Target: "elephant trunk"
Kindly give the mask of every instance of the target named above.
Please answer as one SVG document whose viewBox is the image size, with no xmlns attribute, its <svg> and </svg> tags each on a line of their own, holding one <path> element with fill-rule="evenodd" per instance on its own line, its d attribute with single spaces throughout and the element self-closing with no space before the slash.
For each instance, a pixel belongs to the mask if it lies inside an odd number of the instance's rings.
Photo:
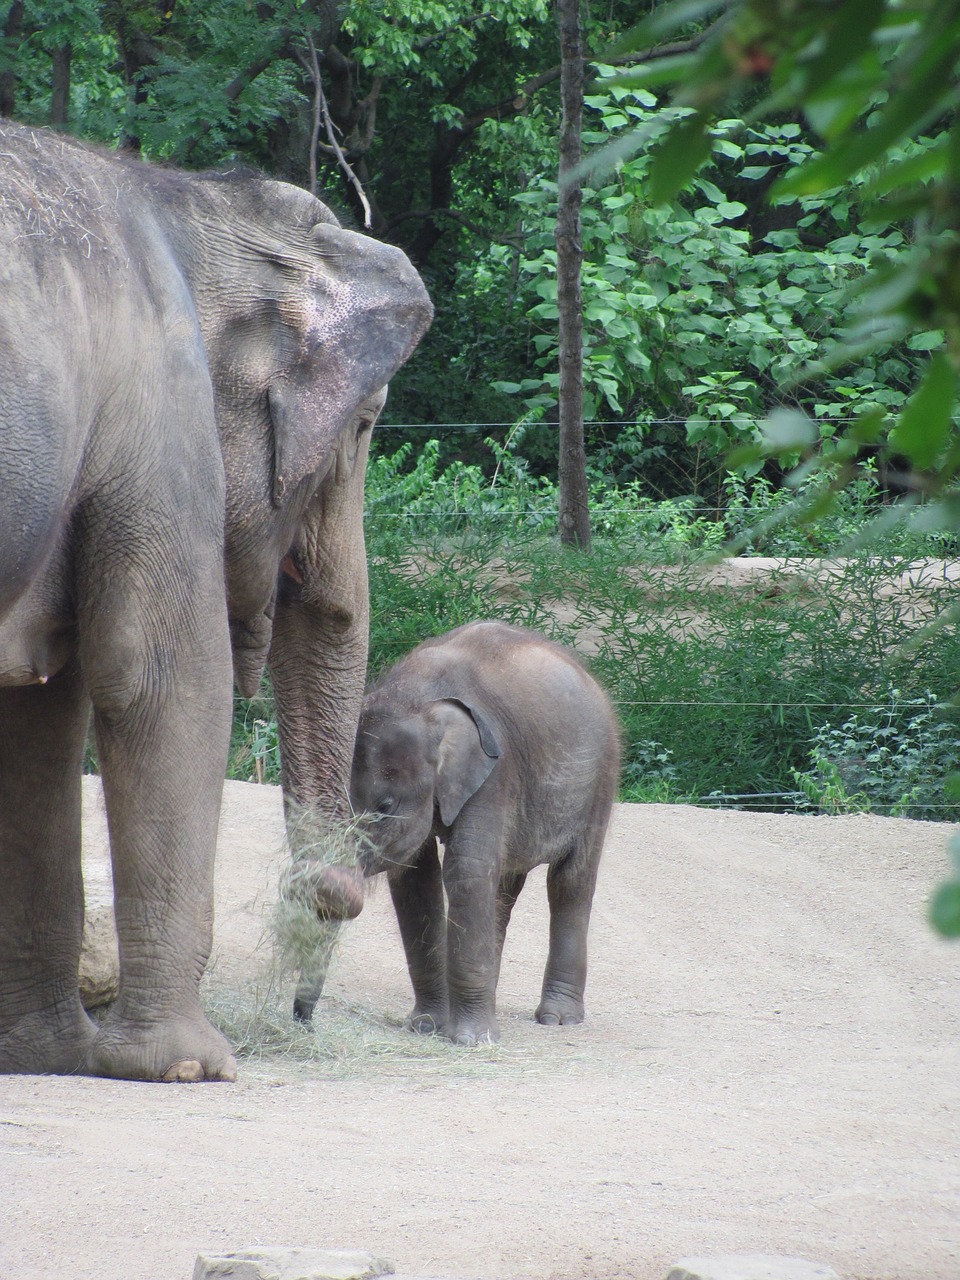
<svg viewBox="0 0 960 1280">
<path fill-rule="evenodd" d="M 295 542 L 281 560 L 269 664 L 276 702 L 286 823 L 292 858 L 285 886 L 322 921 L 342 920 L 357 915 L 363 906 L 363 875 L 358 866 L 349 795 L 350 774 L 366 673 L 369 614 L 368 583 L 363 525 L 364 478 L 372 424 L 384 401 L 385 389 L 358 410 L 355 428 L 343 433 L 334 464 L 317 491 Z M 328 929 L 326 939 L 303 962 L 293 1011 L 302 1021 L 309 1021 L 322 988 L 334 932 Z"/>
<path fill-rule="evenodd" d="M 319 622 L 314 609 L 278 604 L 270 656 L 270 667 L 277 712 L 285 818 L 293 863 L 284 885 L 311 899 L 321 919 L 347 919 L 358 915 L 363 903 L 363 874 L 357 864 L 357 852 L 350 821 L 349 777 L 366 667 L 367 645 L 366 604 L 364 600 L 362 619 L 332 633 Z"/>
<path fill-rule="evenodd" d="M 296 954 L 288 957 L 300 971 L 292 1010 L 296 1019 L 309 1025 L 324 984 L 339 921 L 355 917 L 364 906 L 364 882 L 350 825 L 349 780 L 356 729 L 362 698 L 367 652 L 367 604 L 364 572 L 363 604 L 349 626 L 331 629 L 303 602 L 284 603 L 280 592 L 269 661 L 277 710 L 286 827 L 292 857 L 280 882 L 281 901 L 299 922 L 292 932 L 301 939 Z"/>
</svg>

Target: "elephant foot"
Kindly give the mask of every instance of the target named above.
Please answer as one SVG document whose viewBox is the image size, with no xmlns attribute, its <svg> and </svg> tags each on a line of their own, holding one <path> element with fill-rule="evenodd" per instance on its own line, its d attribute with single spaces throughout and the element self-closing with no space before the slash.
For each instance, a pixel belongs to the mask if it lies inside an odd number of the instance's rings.
<svg viewBox="0 0 960 1280">
<path fill-rule="evenodd" d="M 498 1025 L 494 1017 L 481 1019 L 457 1019 L 445 1028 L 445 1033 L 452 1042 L 459 1046 L 472 1047 L 483 1044 L 499 1044 L 500 1036 Z"/>
<path fill-rule="evenodd" d="M 404 1029 L 408 1030 L 420 1035 L 434 1035 L 444 1033 L 446 1014 L 434 1013 L 427 1011 L 415 1009 L 411 1015 L 404 1021 Z"/>
<path fill-rule="evenodd" d="M 58 1012 L 38 1012 L 23 1016 L 0 1035 L 0 1074 L 35 1074 L 68 1075 L 85 1073 L 85 1062 L 96 1035 L 96 1027 L 83 1010 L 78 997 L 73 1008 Z"/>
<path fill-rule="evenodd" d="M 574 1025 L 582 1023 L 584 1019 L 584 1003 L 582 997 L 570 993 L 554 992 L 544 992 L 534 1016 L 537 1022 L 545 1026 Z"/>
<path fill-rule="evenodd" d="M 227 1042 L 200 1014 L 147 1023 L 123 1018 L 119 1013 L 111 1013 L 104 1021 L 87 1056 L 86 1073 L 92 1075 L 148 1081 L 193 1083 L 203 1081 L 235 1082 L 237 1076 L 236 1061 Z"/>
</svg>

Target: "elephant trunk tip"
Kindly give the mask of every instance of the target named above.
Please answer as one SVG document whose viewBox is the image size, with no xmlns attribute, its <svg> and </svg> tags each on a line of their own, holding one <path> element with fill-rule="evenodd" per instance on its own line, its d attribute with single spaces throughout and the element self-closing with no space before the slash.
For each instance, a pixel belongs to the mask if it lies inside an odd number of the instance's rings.
<svg viewBox="0 0 960 1280">
<path fill-rule="evenodd" d="M 327 863 L 304 857 L 292 863 L 285 871 L 281 884 L 281 897 L 288 900 L 292 899 L 308 905 L 320 921 L 342 921 L 357 918 L 364 905 L 364 874 L 358 867 Z"/>
</svg>

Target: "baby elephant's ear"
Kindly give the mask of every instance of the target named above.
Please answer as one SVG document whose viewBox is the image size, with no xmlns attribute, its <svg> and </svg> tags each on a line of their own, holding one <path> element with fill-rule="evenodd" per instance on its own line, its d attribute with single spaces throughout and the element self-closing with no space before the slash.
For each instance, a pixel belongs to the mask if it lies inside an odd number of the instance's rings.
<svg viewBox="0 0 960 1280">
<path fill-rule="evenodd" d="M 488 778 L 501 754 L 501 749 L 490 727 L 480 713 L 458 699 L 449 698 L 431 702 L 426 715 L 441 731 L 439 743 L 435 795 L 444 825 L 451 825 L 464 805 Z"/>
</svg>

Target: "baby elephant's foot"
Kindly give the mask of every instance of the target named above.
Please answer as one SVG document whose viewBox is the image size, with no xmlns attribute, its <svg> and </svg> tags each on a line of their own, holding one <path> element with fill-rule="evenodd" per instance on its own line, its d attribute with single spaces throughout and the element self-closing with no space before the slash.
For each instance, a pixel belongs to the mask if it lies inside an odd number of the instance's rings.
<svg viewBox="0 0 960 1280">
<path fill-rule="evenodd" d="M 540 1004 L 535 1012 L 536 1021 L 542 1025 L 551 1026 L 580 1024 L 584 1019 L 584 1004 L 582 996 L 569 992 L 554 991 L 544 991 Z"/>
</svg>

